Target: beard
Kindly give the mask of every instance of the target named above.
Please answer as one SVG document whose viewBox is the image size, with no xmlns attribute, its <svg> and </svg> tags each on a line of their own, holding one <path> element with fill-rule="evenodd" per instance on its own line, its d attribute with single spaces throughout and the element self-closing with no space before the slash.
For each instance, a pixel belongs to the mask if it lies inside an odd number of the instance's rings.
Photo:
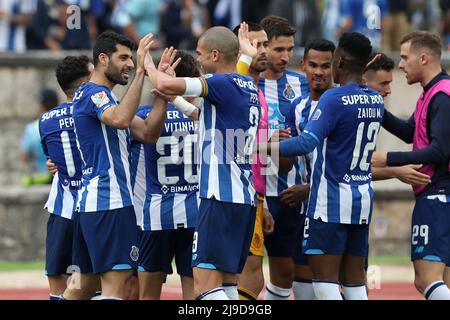
<svg viewBox="0 0 450 320">
<path fill-rule="evenodd" d="M 128 79 L 127 79 L 122 76 L 122 72 L 125 70 L 119 70 L 115 67 L 110 64 L 109 64 L 104 73 L 107 79 L 113 83 L 116 84 L 125 85 L 128 83 Z"/>
<path fill-rule="evenodd" d="M 267 61 L 262 62 L 256 63 L 251 65 L 250 68 L 256 71 L 257 72 L 261 73 L 267 70 Z"/>
</svg>

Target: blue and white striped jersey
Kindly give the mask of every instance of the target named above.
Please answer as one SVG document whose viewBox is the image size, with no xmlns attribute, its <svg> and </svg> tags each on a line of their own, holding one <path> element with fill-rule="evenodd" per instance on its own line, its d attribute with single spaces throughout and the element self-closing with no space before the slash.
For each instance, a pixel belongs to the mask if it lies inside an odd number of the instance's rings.
<svg viewBox="0 0 450 320">
<path fill-rule="evenodd" d="M 26 27 L 12 22 L 8 19 L 3 17 L 0 20 L 0 51 L 5 51 L 24 52 L 26 49 Z M 37 0 L 2 0 L 0 3 L 0 10 L 7 16 L 15 16 L 23 14 L 32 14 L 36 11 L 37 5 Z"/>
<path fill-rule="evenodd" d="M 371 159 L 384 112 L 384 104 L 382 96 L 376 91 L 364 85 L 349 84 L 341 87 L 330 89 L 321 96 L 315 111 L 304 129 L 303 133 L 311 136 L 320 143 L 313 152 L 313 167 L 311 181 L 311 188 L 307 213 L 309 217 L 326 222 L 348 224 L 369 224 L 373 207 L 373 191 L 371 167 Z"/>
<path fill-rule="evenodd" d="M 129 129 L 123 130 L 113 128 L 106 125 L 100 121 L 104 110 L 119 103 L 109 88 L 90 82 L 81 86 L 74 97 L 74 124 L 82 160 L 82 185 L 78 195 L 77 210 L 81 212 L 91 212 L 117 209 L 133 205 L 129 163 L 130 135 Z"/>
<path fill-rule="evenodd" d="M 131 168 L 135 207 L 138 223 L 145 231 L 166 230 L 182 228 L 194 228 L 196 223 L 198 208 L 198 167 L 194 158 L 197 147 L 197 135 L 195 125 L 191 118 L 186 117 L 171 104 L 167 104 L 167 117 L 159 139 L 156 144 L 143 144 L 133 140 L 131 150 Z M 151 106 L 142 106 L 136 114 L 144 120 L 152 108 Z"/>
<path fill-rule="evenodd" d="M 305 76 L 287 69 L 283 76 L 277 80 L 268 80 L 261 77 L 259 81 L 259 87 L 263 92 L 268 104 L 269 112 L 269 138 L 273 134 L 275 130 L 286 129 L 289 127 L 286 123 L 287 117 L 292 107 L 292 101 L 299 97 L 309 93 L 308 81 Z M 270 165 L 270 159 L 268 167 L 273 168 L 273 174 L 266 175 L 266 196 L 277 197 L 281 191 L 293 185 L 302 183 L 301 173 L 302 167 L 300 159 L 294 163 L 294 166 L 289 173 L 280 173 L 274 165 Z"/>
<path fill-rule="evenodd" d="M 76 142 L 76 137 L 74 132 L 73 107 L 72 103 L 66 102 L 50 110 L 42 115 L 39 120 L 39 131 L 41 138 L 42 147 L 47 158 L 51 159 L 58 167 L 58 171 L 54 177 L 49 197 L 44 207 L 51 213 L 66 218 L 71 219 L 74 210 L 77 193 L 81 183 L 81 159 Z"/>
<path fill-rule="evenodd" d="M 308 122 L 314 112 L 317 105 L 318 101 L 313 101 L 309 94 L 308 95 L 297 98 L 292 102 L 292 107 L 290 112 L 287 117 L 287 125 L 291 128 L 291 132 L 293 137 L 298 136 L 302 133 Z M 311 153 L 304 156 L 304 162 L 302 158 L 300 161 L 305 164 L 306 172 L 299 172 L 305 175 L 301 180 L 309 183 L 312 169 L 312 153 Z"/>
<path fill-rule="evenodd" d="M 207 75 L 202 79 L 205 91 L 203 95 L 204 97 L 200 112 L 199 126 L 200 168 L 199 189 L 201 198 L 214 198 L 219 201 L 256 206 L 257 202 L 256 195 L 252 179 L 251 163 L 261 109 L 258 95 L 258 91 L 251 78 L 232 73 L 234 74 L 221 74 Z"/>
</svg>

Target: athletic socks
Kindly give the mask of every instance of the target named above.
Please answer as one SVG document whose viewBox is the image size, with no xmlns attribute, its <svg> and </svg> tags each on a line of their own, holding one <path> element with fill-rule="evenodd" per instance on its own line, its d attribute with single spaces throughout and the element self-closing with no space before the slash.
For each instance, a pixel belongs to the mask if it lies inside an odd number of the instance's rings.
<svg viewBox="0 0 450 320">
<path fill-rule="evenodd" d="M 94 296 L 94 297 L 90 299 L 93 300 L 122 300 L 122 299 L 117 297 L 111 296 L 106 296 L 100 295 L 98 296 Z"/>
<path fill-rule="evenodd" d="M 345 300 L 368 300 L 367 292 L 365 284 L 360 284 L 356 285 L 342 285 Z"/>
<path fill-rule="evenodd" d="M 289 300 L 290 294 L 290 288 L 288 289 L 278 287 L 269 282 L 266 287 L 266 291 L 264 296 L 264 300 Z"/>
<path fill-rule="evenodd" d="M 323 281 L 313 280 L 313 286 L 315 295 L 318 300 L 343 300 L 341 294 L 340 295 L 339 282 Z"/>
<path fill-rule="evenodd" d="M 242 300 L 257 300 L 257 296 L 256 293 L 253 292 L 244 288 L 240 287 L 241 288 L 238 288 L 239 299 Z"/>
<path fill-rule="evenodd" d="M 222 287 L 218 287 L 220 288 L 215 288 L 199 295 L 196 299 L 197 300 L 230 300 Z"/>
<path fill-rule="evenodd" d="M 437 281 L 433 283 L 432 283 L 425 289 L 423 293 L 424 297 L 428 300 L 450 300 L 450 290 L 443 281 Z"/>
<path fill-rule="evenodd" d="M 294 297 L 295 300 L 314 300 L 316 299 L 312 282 L 312 280 L 311 280 L 296 278 L 293 283 L 293 287 Z"/>
<path fill-rule="evenodd" d="M 239 296 L 238 292 L 237 285 L 236 283 L 223 283 L 222 286 L 226 295 L 227 295 L 230 300 L 239 300 Z"/>
</svg>

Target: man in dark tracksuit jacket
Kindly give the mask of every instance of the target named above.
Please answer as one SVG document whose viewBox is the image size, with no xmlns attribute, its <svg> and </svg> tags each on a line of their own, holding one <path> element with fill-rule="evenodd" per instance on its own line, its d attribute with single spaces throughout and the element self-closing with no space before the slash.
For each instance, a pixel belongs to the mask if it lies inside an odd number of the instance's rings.
<svg viewBox="0 0 450 320">
<path fill-rule="evenodd" d="M 412 216 L 411 255 L 415 270 L 415 286 L 428 300 L 450 300 L 450 275 L 449 271 L 450 261 L 450 172 L 449 168 L 450 150 L 450 77 L 446 72 L 442 71 L 440 59 L 442 47 L 441 39 L 436 35 L 430 32 L 418 31 L 405 36 L 401 42 L 401 60 L 399 66 L 406 74 L 408 84 L 420 83 L 424 91 L 419 98 L 413 115 L 406 121 L 397 118 L 386 110 L 382 124 L 384 128 L 407 143 L 413 143 L 413 152 L 397 152 L 377 153 L 372 160 L 373 166 L 399 166 L 407 164 L 423 164 L 419 171 L 431 176 L 431 183 L 427 185 L 419 185 L 413 186 L 416 198 L 416 202 Z M 446 277 L 447 284 L 443 283 Z"/>
</svg>

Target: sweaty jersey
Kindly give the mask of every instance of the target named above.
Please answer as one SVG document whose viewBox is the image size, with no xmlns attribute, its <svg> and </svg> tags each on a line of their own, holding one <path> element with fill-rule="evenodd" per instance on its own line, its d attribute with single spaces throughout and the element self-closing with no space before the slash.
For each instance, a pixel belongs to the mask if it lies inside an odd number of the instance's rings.
<svg viewBox="0 0 450 320">
<path fill-rule="evenodd" d="M 45 206 L 50 213 L 66 218 L 71 220 L 77 193 L 81 183 L 81 159 L 76 142 L 76 137 L 74 132 L 73 109 L 73 103 L 67 102 L 58 106 L 43 114 L 39 120 L 39 130 L 42 145 L 45 155 L 57 165 L 58 171 L 54 177 L 49 197 Z"/>
<path fill-rule="evenodd" d="M 77 138 L 82 159 L 82 185 L 78 195 L 77 210 L 81 212 L 91 212 L 117 209 L 133 205 L 129 163 L 130 129 L 123 130 L 112 128 L 101 122 L 102 113 L 108 108 L 114 106 L 119 102 L 108 87 L 90 82 L 81 86 L 76 93 L 74 100 L 74 121 Z"/>
<path fill-rule="evenodd" d="M 258 91 L 251 78 L 232 73 L 234 74 L 207 74 L 202 81 L 205 91 L 203 95 L 204 99 L 201 107 L 199 123 L 200 173 L 199 183 L 200 197 L 239 204 L 248 204 L 253 206 L 257 205 L 256 194 L 252 181 L 251 162 L 260 115 L 260 107 Z"/>
<path fill-rule="evenodd" d="M 292 108 L 291 104 L 293 100 L 309 92 L 308 82 L 305 76 L 290 70 L 287 70 L 279 80 L 268 80 L 261 77 L 259 81 L 259 87 L 263 92 L 267 102 L 269 110 L 269 137 L 271 137 L 275 130 L 284 129 L 288 129 L 287 116 Z M 270 166 L 270 157 L 268 166 L 272 168 L 272 175 L 269 170 L 266 179 L 266 196 L 278 196 L 281 191 L 293 185 L 302 183 L 302 179 L 300 173 L 302 170 L 301 160 L 295 161 L 294 166 L 289 173 L 280 173 L 274 165 Z"/>
<path fill-rule="evenodd" d="M 198 169 L 194 157 L 197 147 L 197 135 L 195 125 L 191 118 L 186 117 L 171 104 L 167 104 L 167 116 L 160 137 L 156 144 L 143 144 L 133 140 L 131 150 L 131 168 L 135 207 L 138 223 L 145 231 L 166 230 L 184 228 L 191 228 L 195 227 L 198 209 Z M 140 118 L 146 119 L 153 106 L 144 106 L 139 109 L 137 114 Z"/>
<path fill-rule="evenodd" d="M 314 112 L 304 130 L 304 134 L 312 136 L 319 144 L 313 152 L 313 167 L 311 181 L 311 188 L 307 213 L 309 217 L 326 222 L 348 224 L 369 224 L 373 207 L 373 192 L 371 166 L 371 159 L 384 111 L 383 97 L 376 91 L 366 86 L 353 84 L 349 84 L 341 87 L 330 89 L 322 95 Z"/>
</svg>

